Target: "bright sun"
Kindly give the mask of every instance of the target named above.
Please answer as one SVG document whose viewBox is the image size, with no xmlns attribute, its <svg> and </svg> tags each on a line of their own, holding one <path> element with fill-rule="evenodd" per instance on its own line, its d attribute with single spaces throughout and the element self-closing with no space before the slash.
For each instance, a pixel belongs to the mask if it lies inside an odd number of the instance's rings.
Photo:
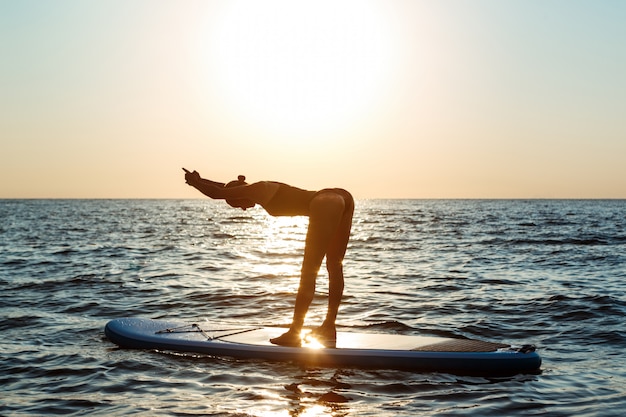
<svg viewBox="0 0 626 417">
<path fill-rule="evenodd" d="M 377 4 L 365 0 L 331 1 L 324 0 L 310 1 L 277 0 L 269 1 L 242 1 L 228 2 L 217 23 L 211 30 L 211 50 L 208 59 L 218 78 L 217 84 L 224 102 L 237 119 L 279 135 L 318 135 L 347 128 L 365 118 L 379 99 L 384 81 L 390 76 L 389 64 L 392 45 L 388 23 Z"/>
</svg>

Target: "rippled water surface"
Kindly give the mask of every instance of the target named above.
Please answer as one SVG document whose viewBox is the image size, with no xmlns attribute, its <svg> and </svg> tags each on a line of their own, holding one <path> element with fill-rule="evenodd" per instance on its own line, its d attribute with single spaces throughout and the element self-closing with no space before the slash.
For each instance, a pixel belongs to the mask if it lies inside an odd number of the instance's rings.
<svg viewBox="0 0 626 417">
<path fill-rule="evenodd" d="M 118 349 L 105 338 L 102 330 L 109 319 L 130 316 L 207 321 L 211 323 L 285 325 L 290 321 L 306 229 L 306 218 L 272 218 L 259 209 L 243 212 L 209 200 L 0 200 L 0 357 L 0 415 L 289 416 L 507 415 L 622 416 L 626 410 L 626 295 L 626 201 L 566 201 L 358 200 L 352 237 L 345 263 L 346 291 L 338 323 L 343 330 L 468 337 L 519 344 L 534 343 L 543 357 L 542 373 L 501 378 L 470 377 L 439 373 L 303 367 L 293 363 L 274 363 L 165 352 Z M 327 278 L 322 270 L 307 325 L 319 324 L 325 312 Z"/>
</svg>

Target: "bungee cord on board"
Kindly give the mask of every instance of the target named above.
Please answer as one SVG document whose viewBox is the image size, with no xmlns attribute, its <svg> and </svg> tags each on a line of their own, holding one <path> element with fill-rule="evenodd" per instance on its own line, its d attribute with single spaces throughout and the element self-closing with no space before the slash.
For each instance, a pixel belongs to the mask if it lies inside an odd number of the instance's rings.
<svg viewBox="0 0 626 417">
<path fill-rule="evenodd" d="M 253 331 L 262 329 L 262 327 L 259 327 L 243 329 L 239 328 L 235 329 L 217 329 L 205 330 L 200 327 L 197 323 L 193 323 L 193 324 L 170 328 L 165 329 L 156 331 L 155 334 L 174 333 L 198 332 L 203 334 L 209 341 L 213 340 L 217 340 L 222 338 Z M 211 336 L 208 332 L 218 333 L 221 332 L 232 332 L 217 336 Z M 188 329 L 190 330 L 183 330 Z"/>
</svg>

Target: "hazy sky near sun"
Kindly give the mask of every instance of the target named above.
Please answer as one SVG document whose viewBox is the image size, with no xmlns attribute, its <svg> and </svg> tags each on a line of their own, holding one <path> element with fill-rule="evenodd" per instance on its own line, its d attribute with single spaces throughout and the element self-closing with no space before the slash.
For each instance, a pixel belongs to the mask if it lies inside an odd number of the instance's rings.
<svg viewBox="0 0 626 417">
<path fill-rule="evenodd" d="M 309 189 L 340 186 L 363 198 L 626 198 L 626 2 L 619 0 L 314 0 L 220 0 L 210 1 L 118 0 L 94 1 L 72 0 L 0 0 L 0 198 L 156 198 L 201 197 L 184 183 L 181 167 L 198 170 L 204 177 L 225 182 L 243 173 L 250 180 L 278 180 Z"/>
</svg>

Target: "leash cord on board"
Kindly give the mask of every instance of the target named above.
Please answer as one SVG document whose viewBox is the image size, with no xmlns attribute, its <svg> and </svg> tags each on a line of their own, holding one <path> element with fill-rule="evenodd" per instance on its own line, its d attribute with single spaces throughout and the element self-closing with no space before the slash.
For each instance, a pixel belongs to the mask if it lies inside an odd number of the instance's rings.
<svg viewBox="0 0 626 417">
<path fill-rule="evenodd" d="M 217 336 L 212 336 L 209 334 L 196 323 L 192 323 L 194 324 L 171 328 L 167 328 L 163 330 L 156 331 L 155 334 L 174 333 L 198 332 L 203 334 L 208 340 L 215 340 L 239 334 L 257 330 L 262 329 L 262 327 L 259 327 L 247 329 L 225 329 L 211 330 L 211 332 L 232 332 Z M 182 330 L 187 329 L 190 327 L 197 330 Z"/>
</svg>

